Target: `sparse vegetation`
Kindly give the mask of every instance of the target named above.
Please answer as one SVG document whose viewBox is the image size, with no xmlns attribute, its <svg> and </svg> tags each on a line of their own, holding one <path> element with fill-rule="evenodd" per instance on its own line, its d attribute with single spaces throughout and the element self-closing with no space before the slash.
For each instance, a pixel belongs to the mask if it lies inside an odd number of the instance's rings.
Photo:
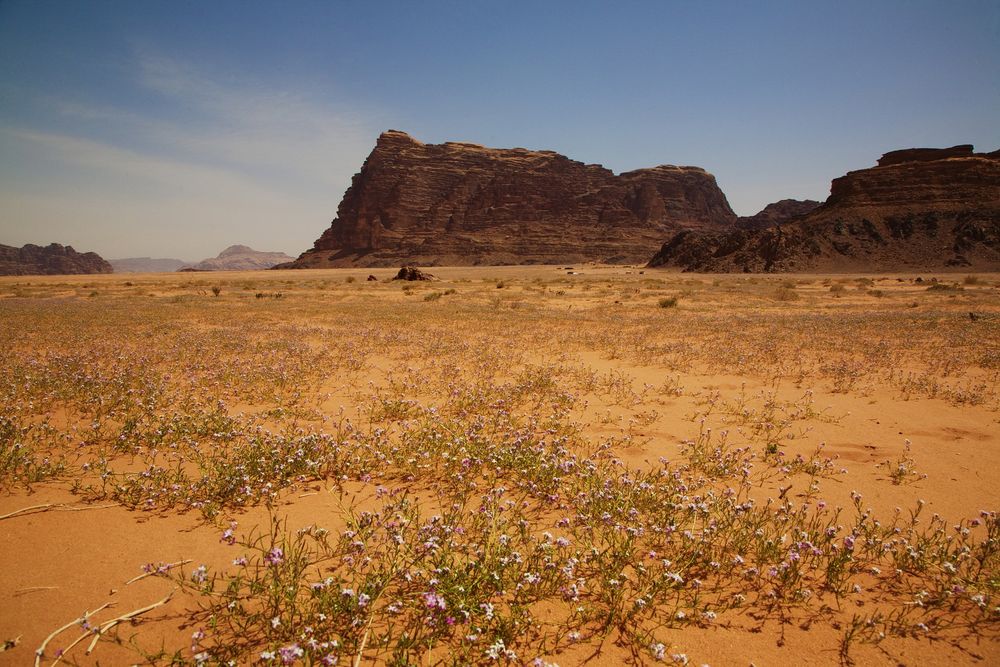
<svg viewBox="0 0 1000 667">
<path fill-rule="evenodd" d="M 729 640 L 765 626 L 783 634 L 804 627 L 840 628 L 830 649 L 849 661 L 875 644 L 891 656 L 898 647 L 977 649 L 1000 633 L 1000 521 L 990 497 L 954 499 L 954 486 L 937 487 L 934 445 L 897 443 L 916 424 L 888 424 L 890 412 L 925 418 L 931 404 L 968 416 L 959 442 L 977 443 L 1000 413 L 999 334 L 985 326 L 970 336 L 968 308 L 905 283 L 852 291 L 849 299 L 807 298 L 787 308 L 779 294 L 821 294 L 822 286 L 737 277 L 691 282 L 666 275 L 644 296 L 613 280 L 497 294 L 492 278 L 434 291 L 303 275 L 298 281 L 257 280 L 260 291 L 207 303 L 205 288 L 163 282 L 152 298 L 110 289 L 96 305 L 78 294 L 55 310 L 45 304 L 55 285 L 15 300 L 12 284 L 0 284 L 0 483 L 9 495 L 49 489 L 133 513 L 187 514 L 192 533 L 225 546 L 232 556 L 214 560 L 187 541 L 184 562 L 130 563 L 130 573 L 181 591 L 165 608 L 190 622 L 191 641 L 176 645 L 164 619 L 152 619 L 116 636 L 151 663 L 392 664 L 571 664 L 602 646 L 618 662 L 698 659 L 687 632 L 710 628 Z M 84 648 L 56 638 L 41 657 L 47 666 L 61 648 L 76 661 Z M 296 514 L 296 503 L 323 497 L 320 511 Z M 927 307 L 915 310 L 889 297 L 896 289 Z M 681 289 L 689 306 L 665 317 L 650 306 L 675 309 Z M 73 608 L 42 631 L 39 639 L 81 611 Z M 965 514 L 934 515 L 944 501 Z M 109 649 L 115 633 L 95 635 Z"/>
</svg>

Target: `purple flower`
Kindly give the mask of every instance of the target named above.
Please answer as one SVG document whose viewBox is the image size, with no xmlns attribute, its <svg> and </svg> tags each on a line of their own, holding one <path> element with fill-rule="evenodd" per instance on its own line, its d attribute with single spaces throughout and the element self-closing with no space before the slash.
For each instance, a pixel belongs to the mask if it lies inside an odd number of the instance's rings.
<svg viewBox="0 0 1000 667">
<path fill-rule="evenodd" d="M 303 649 L 296 643 L 278 649 L 278 656 L 283 664 L 293 664 L 297 658 L 302 657 L 304 653 Z"/>
<path fill-rule="evenodd" d="M 279 547 L 273 547 L 267 554 L 264 559 L 269 566 L 277 565 L 283 562 L 284 558 L 283 550 Z"/>
<path fill-rule="evenodd" d="M 434 592 L 428 592 L 423 594 L 424 603 L 427 608 L 431 610 L 435 610 L 444 611 L 447 607 L 444 597 Z"/>
</svg>

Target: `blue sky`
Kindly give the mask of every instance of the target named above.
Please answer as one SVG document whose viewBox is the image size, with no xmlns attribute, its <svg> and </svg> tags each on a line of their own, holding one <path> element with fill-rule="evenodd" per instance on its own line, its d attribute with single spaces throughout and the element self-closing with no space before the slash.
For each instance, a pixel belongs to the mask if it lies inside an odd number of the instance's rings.
<svg viewBox="0 0 1000 667">
<path fill-rule="evenodd" d="M 61 242 L 108 257 L 147 256 L 201 259 L 235 242 L 296 255 L 310 246 L 328 224 L 347 185 L 384 129 L 401 129 L 426 142 L 469 141 L 493 146 L 549 149 L 620 171 L 662 164 L 695 164 L 713 172 L 737 213 L 750 215 L 772 201 L 788 197 L 826 199 L 831 178 L 872 165 L 881 153 L 898 148 L 974 143 L 979 151 L 1000 149 L 1000 3 L 994 2 L 229 2 L 61 2 L 0 0 L 0 244 Z"/>
</svg>

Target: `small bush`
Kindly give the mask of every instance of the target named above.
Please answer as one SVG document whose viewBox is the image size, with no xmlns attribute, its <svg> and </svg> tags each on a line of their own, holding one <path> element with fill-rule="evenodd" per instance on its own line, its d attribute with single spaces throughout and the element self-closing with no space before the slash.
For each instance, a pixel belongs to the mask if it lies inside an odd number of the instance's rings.
<svg viewBox="0 0 1000 667">
<path fill-rule="evenodd" d="M 350 284 L 355 282 L 356 278 L 353 276 L 349 276 L 345 278 L 345 283 L 346 283 Z"/>
<path fill-rule="evenodd" d="M 966 275 L 962 282 L 966 285 L 977 285 L 981 283 L 980 279 L 976 276 L 972 275 Z"/>
<path fill-rule="evenodd" d="M 217 286 L 212 286 L 211 290 L 214 296 L 216 297 L 220 296 L 222 290 L 220 286 L 216 285 Z"/>
<path fill-rule="evenodd" d="M 423 300 L 426 302 L 430 302 L 438 300 L 442 297 L 442 292 L 432 292 L 424 296 Z"/>
<path fill-rule="evenodd" d="M 678 302 L 678 298 L 676 297 L 669 297 L 661 298 L 658 302 L 658 306 L 661 308 L 673 308 L 677 306 Z"/>
<path fill-rule="evenodd" d="M 800 295 L 793 289 L 790 289 L 786 287 L 779 287 L 774 293 L 774 298 L 779 301 L 786 302 L 795 301 L 800 299 Z"/>
</svg>

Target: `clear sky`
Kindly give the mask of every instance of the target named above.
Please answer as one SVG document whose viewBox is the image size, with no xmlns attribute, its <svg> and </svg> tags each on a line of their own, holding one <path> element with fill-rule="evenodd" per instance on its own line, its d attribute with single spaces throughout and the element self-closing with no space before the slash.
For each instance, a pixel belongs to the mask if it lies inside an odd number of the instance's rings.
<svg viewBox="0 0 1000 667">
<path fill-rule="evenodd" d="M 425 142 L 468 141 L 494 146 L 548 149 L 621 171 L 660 164 L 698 165 L 713 173 L 738 214 L 748 215 L 782 197 L 826 199 L 831 178 L 874 164 L 880 153 L 899 148 L 974 143 L 979 151 L 1000 149 L 1000 1 L 595 2 L 412 2 L 42 1 L 0 0 L 0 244 L 60 242 L 110 258 L 146 256 L 200 260 L 235 242 L 296 255 L 310 246 L 332 219 L 341 196 L 383 129 L 400 129 Z"/>
</svg>

